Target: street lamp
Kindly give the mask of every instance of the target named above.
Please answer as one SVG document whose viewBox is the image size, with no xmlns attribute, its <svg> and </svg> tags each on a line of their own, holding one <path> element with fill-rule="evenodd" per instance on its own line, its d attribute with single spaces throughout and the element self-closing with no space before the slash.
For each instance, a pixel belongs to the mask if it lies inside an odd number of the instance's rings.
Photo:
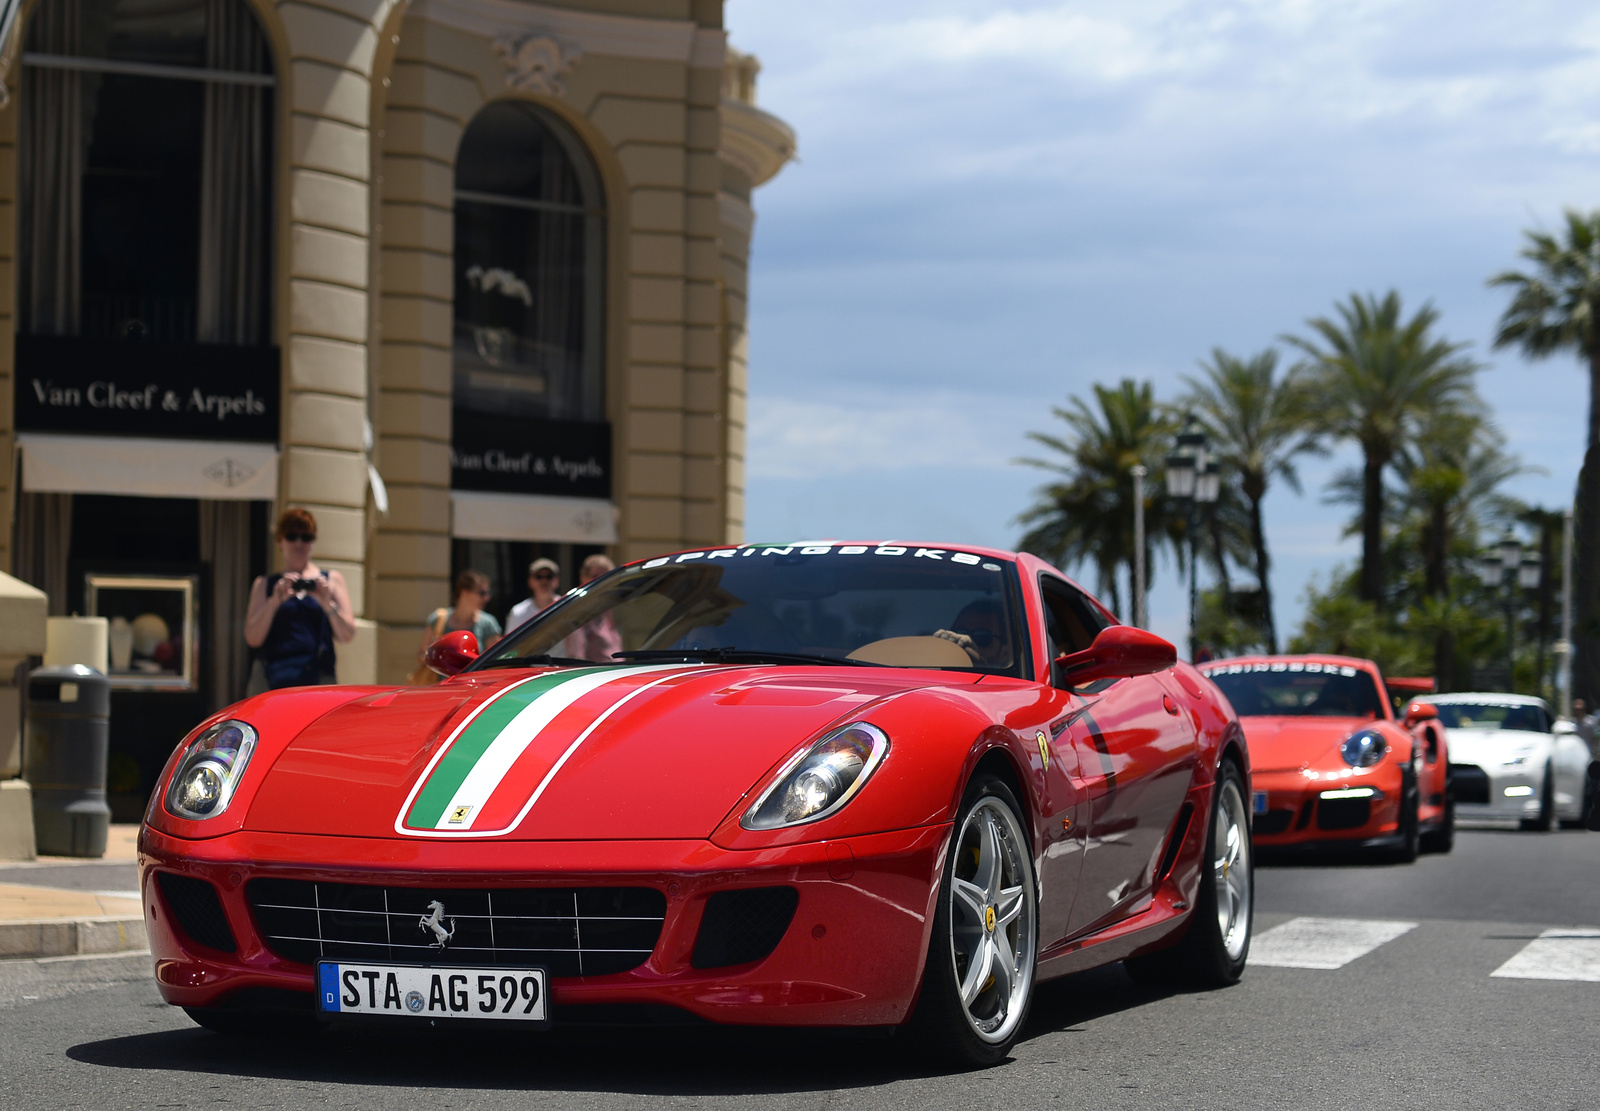
<svg viewBox="0 0 1600 1111">
<path fill-rule="evenodd" d="M 1542 556 L 1536 551 L 1524 552 L 1522 544 L 1508 525 L 1498 543 L 1484 555 L 1479 567 L 1480 578 L 1484 585 L 1493 589 L 1503 588 L 1503 601 L 1506 623 L 1507 687 L 1514 692 L 1514 643 L 1517 588 L 1534 589 L 1539 586 L 1542 574 Z"/>
<path fill-rule="evenodd" d="M 1166 458 L 1166 478 L 1168 495 L 1180 503 L 1184 512 L 1190 548 L 1189 607 L 1189 655 L 1192 662 L 1198 654 L 1196 619 L 1197 609 L 1197 505 L 1214 503 L 1220 494 L 1220 476 L 1217 466 L 1208 460 L 1206 435 L 1195 416 L 1189 414 L 1182 430 L 1176 438 L 1175 450 Z"/>
</svg>

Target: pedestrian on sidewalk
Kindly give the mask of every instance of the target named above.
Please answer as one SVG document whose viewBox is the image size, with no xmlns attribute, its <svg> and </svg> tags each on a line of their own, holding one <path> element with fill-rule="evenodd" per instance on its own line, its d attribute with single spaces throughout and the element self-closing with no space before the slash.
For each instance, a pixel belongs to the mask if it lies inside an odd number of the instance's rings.
<svg viewBox="0 0 1600 1111">
<path fill-rule="evenodd" d="M 408 679 L 412 685 L 427 685 L 438 681 L 439 677 L 426 666 L 424 660 L 427 648 L 446 633 L 465 630 L 474 633 L 480 654 L 499 640 L 502 634 L 498 620 L 482 608 L 490 598 L 490 580 L 483 573 L 473 570 L 463 570 L 455 581 L 453 606 L 436 608 L 428 617 L 425 634 L 418 653 L 418 666 Z"/>
<path fill-rule="evenodd" d="M 293 506 L 281 514 L 274 533 L 284 569 L 253 580 L 243 635 L 253 654 L 246 695 L 292 686 L 332 684 L 336 681 L 335 643 L 350 643 L 357 633 L 346 583 L 340 571 L 319 568 L 311 561 L 318 530 L 311 511 Z"/>
<path fill-rule="evenodd" d="M 567 655 L 599 663 L 616 663 L 613 654 L 622 649 L 622 639 L 613 617 L 610 610 L 579 628 L 565 640 Z M 580 570 L 580 585 L 585 585 L 614 569 L 614 563 L 603 553 L 595 553 L 586 558 Z"/>
<path fill-rule="evenodd" d="M 560 572 L 558 564 L 549 558 L 538 558 L 530 563 L 527 580 L 530 596 L 512 607 L 507 617 L 506 632 L 509 633 L 555 603 L 560 597 Z"/>
</svg>

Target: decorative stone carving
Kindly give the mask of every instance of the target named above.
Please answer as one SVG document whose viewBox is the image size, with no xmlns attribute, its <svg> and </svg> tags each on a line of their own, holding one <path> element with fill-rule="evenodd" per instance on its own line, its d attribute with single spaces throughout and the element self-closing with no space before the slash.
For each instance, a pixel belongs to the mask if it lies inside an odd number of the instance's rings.
<svg viewBox="0 0 1600 1111">
<path fill-rule="evenodd" d="M 565 91 L 564 76 L 583 55 L 581 48 L 561 41 L 550 35 L 537 32 L 528 33 L 502 32 L 492 39 L 492 50 L 508 67 L 506 86 L 520 91 L 548 95 L 562 95 Z"/>
</svg>

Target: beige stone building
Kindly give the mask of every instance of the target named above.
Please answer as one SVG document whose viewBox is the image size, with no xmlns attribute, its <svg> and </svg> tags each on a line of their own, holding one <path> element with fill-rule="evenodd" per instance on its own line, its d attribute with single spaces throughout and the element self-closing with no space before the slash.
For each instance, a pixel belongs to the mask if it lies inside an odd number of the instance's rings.
<svg viewBox="0 0 1600 1111">
<path fill-rule="evenodd" d="M 494 579 L 493 611 L 518 599 L 530 557 L 556 558 L 568 586 L 583 555 L 601 549 L 621 558 L 743 537 L 747 270 L 755 190 L 794 154 L 791 129 L 755 105 L 756 61 L 729 48 L 719 0 L 38 0 L 1 3 L 6 104 L 0 114 L 0 430 L 1 565 L 48 593 L 52 613 L 100 613 L 113 619 L 114 787 L 134 799 L 183 728 L 242 692 L 248 661 L 239 631 L 250 578 L 272 569 L 271 521 L 283 505 L 306 505 L 318 518 L 317 561 L 346 575 L 361 632 L 340 654 L 341 680 L 400 680 L 413 665 L 427 612 L 447 602 L 453 574 L 472 566 Z"/>
</svg>

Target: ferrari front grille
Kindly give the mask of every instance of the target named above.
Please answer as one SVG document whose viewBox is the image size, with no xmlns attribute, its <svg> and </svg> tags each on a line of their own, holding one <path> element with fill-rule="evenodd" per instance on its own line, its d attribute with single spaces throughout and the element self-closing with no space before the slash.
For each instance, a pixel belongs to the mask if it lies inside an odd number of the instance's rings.
<svg viewBox="0 0 1600 1111">
<path fill-rule="evenodd" d="M 1490 783 L 1487 773 L 1479 766 L 1467 764 L 1450 764 L 1449 769 L 1449 791 L 1457 803 L 1486 804 L 1490 801 L 1489 793 Z"/>
<path fill-rule="evenodd" d="M 644 963 L 653 951 L 663 927 L 667 899 L 658 889 L 633 887 L 460 889 L 362 885 L 265 878 L 250 881 L 245 892 L 266 947 L 282 958 L 307 965 L 323 959 L 446 965 L 544 966 L 552 977 L 596 976 L 627 971 Z"/>
</svg>

